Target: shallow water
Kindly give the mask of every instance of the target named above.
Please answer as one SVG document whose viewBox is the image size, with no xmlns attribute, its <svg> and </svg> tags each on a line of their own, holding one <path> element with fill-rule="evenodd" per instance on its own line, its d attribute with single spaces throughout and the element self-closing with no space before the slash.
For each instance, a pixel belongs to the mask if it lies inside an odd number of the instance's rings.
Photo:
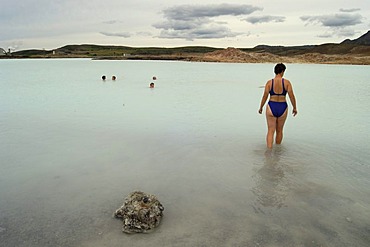
<svg viewBox="0 0 370 247">
<path fill-rule="evenodd" d="M 305 246 L 370 246 L 370 159 L 369 142 L 370 103 L 369 66 L 319 65 L 289 64 L 285 75 L 293 84 L 298 103 L 298 115 L 287 119 L 283 144 L 267 152 L 265 146 L 266 125 L 264 116 L 257 114 L 264 83 L 273 76 L 273 64 L 242 64 L 136 61 L 96 61 L 75 59 L 71 60 L 0 60 L 0 224 L 0 243 L 5 246 Z M 149 234 L 128 235 L 121 232 L 122 222 L 112 218 L 112 214 L 123 202 L 123 198 L 134 190 L 140 190 L 157 195 L 165 208 L 163 220 L 159 228 Z M 153 75 L 158 78 L 154 90 L 148 87 Z M 99 78 L 104 74 L 109 78 L 103 83 Z M 112 75 L 118 76 L 116 82 L 109 79 Z"/>
</svg>

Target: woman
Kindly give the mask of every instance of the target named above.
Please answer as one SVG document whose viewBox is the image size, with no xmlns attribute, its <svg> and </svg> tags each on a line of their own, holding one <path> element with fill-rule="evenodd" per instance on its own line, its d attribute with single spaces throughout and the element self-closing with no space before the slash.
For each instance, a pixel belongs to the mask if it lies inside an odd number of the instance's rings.
<svg viewBox="0 0 370 247">
<path fill-rule="evenodd" d="M 293 116 L 296 116 L 297 112 L 295 96 L 294 95 L 292 86 L 289 80 L 282 78 L 287 67 L 281 63 L 276 65 L 274 69 L 275 75 L 274 79 L 270 80 L 266 83 L 260 106 L 259 113 L 262 114 L 262 109 L 266 102 L 270 93 L 270 98 L 268 103 L 266 107 L 266 115 L 268 130 L 266 140 L 267 146 L 270 150 L 273 145 L 273 140 L 276 131 L 276 136 L 275 140 L 276 144 L 281 144 L 283 137 L 283 127 L 287 117 L 287 110 L 288 106 L 286 100 L 286 94 L 288 93 L 291 103 L 293 107 Z"/>
</svg>

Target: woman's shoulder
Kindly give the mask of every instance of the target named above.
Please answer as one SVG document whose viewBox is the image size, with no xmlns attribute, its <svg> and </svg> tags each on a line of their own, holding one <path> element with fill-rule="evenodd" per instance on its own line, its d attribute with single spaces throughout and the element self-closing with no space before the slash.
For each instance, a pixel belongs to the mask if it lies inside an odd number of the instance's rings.
<svg viewBox="0 0 370 247">
<path fill-rule="evenodd" d="M 292 85 L 290 81 L 289 80 L 284 78 L 284 86 L 286 90 L 290 91 L 292 89 Z"/>
<path fill-rule="evenodd" d="M 284 83 L 291 85 L 291 84 L 290 80 L 289 80 L 285 78 L 282 79 L 284 79 Z"/>
<path fill-rule="evenodd" d="M 270 88 L 272 84 L 272 79 L 271 79 L 266 82 L 265 87 Z"/>
<path fill-rule="evenodd" d="M 269 90 L 270 91 L 272 83 L 270 82 L 273 80 L 268 80 L 265 85 L 265 92 L 266 94 Z"/>
</svg>

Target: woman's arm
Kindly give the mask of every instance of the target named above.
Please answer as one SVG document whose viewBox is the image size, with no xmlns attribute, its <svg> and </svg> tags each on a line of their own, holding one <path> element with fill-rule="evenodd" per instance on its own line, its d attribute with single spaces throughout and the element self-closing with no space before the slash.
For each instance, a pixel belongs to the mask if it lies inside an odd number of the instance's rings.
<svg viewBox="0 0 370 247">
<path fill-rule="evenodd" d="M 265 86 L 264 92 L 261 100 L 260 107 L 258 112 L 260 113 L 258 114 L 262 114 L 262 109 L 266 102 L 268 98 L 269 92 L 270 90 L 268 84 L 269 86 L 269 81 L 268 81 Z"/>
<path fill-rule="evenodd" d="M 289 80 L 288 83 L 288 93 L 291 103 L 293 107 L 293 112 L 292 110 L 293 116 L 295 116 L 297 115 L 297 113 L 296 101 L 292 86 Z"/>
</svg>

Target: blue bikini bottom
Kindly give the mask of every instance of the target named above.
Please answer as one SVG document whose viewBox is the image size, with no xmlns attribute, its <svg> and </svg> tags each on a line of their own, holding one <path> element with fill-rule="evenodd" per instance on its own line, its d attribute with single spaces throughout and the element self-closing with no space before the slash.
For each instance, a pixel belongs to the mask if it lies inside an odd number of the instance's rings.
<svg viewBox="0 0 370 247">
<path fill-rule="evenodd" d="M 277 102 L 269 101 L 268 104 L 269 105 L 273 115 L 278 118 L 279 117 L 283 115 L 287 108 L 288 107 L 287 102 Z"/>
</svg>

